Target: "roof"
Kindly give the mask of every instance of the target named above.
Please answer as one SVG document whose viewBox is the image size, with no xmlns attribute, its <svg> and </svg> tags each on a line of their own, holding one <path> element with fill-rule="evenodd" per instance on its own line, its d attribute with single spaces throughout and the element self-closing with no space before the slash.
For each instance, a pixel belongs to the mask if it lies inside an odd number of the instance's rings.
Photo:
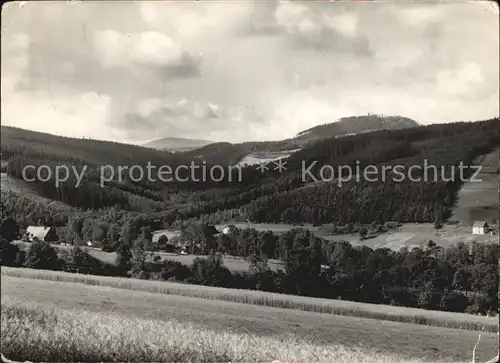
<svg viewBox="0 0 500 363">
<path fill-rule="evenodd" d="M 473 227 L 484 227 L 488 226 L 487 222 L 485 221 L 475 221 L 473 225 Z"/>
<path fill-rule="evenodd" d="M 36 238 L 35 237 L 41 240 L 42 240 L 46 237 L 49 232 L 51 228 L 52 227 L 36 226 L 28 226 L 26 230 L 26 232 L 30 234 L 32 236 L 30 237 Z"/>
<path fill-rule="evenodd" d="M 206 228 L 207 228 L 207 232 L 209 232 L 215 235 L 215 234 L 219 234 L 221 232 L 219 231 L 218 231 L 214 225 L 207 225 Z"/>
<path fill-rule="evenodd" d="M 166 236 L 168 240 L 172 239 L 173 237 L 181 235 L 179 231 L 163 230 L 157 230 L 159 231 L 154 231 L 152 234 L 152 242 L 156 243 L 157 242 L 158 242 L 161 236 Z"/>
</svg>

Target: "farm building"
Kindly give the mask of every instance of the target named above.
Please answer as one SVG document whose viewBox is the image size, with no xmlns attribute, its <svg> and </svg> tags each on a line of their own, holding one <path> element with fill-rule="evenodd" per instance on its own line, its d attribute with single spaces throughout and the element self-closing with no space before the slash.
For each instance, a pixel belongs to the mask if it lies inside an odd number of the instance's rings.
<svg viewBox="0 0 500 363">
<path fill-rule="evenodd" d="M 152 242 L 154 243 L 158 243 L 159 239 L 163 236 L 164 236 L 169 240 L 170 240 L 174 237 L 178 237 L 180 235 L 180 231 L 162 230 L 157 230 L 159 231 L 154 231 L 152 234 Z"/>
<path fill-rule="evenodd" d="M 26 231 L 27 236 L 30 241 L 38 240 L 40 241 L 53 242 L 57 240 L 58 238 L 56 233 L 55 228 L 50 227 L 38 226 L 29 226 Z"/>
<path fill-rule="evenodd" d="M 238 228 L 233 224 L 229 224 L 231 225 L 227 225 L 222 228 L 222 233 L 227 235 L 230 234 L 234 233 L 234 231 Z"/>
<path fill-rule="evenodd" d="M 486 221 L 475 221 L 473 225 L 472 232 L 473 234 L 478 235 L 483 235 L 488 233 L 489 231 L 489 227 Z"/>
</svg>

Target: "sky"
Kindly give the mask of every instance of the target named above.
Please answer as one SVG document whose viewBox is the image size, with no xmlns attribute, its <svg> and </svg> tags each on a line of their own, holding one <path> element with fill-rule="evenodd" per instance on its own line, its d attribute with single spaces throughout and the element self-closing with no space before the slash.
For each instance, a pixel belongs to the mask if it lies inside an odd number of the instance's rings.
<svg viewBox="0 0 500 363">
<path fill-rule="evenodd" d="M 2 7 L 1 52 L 1 124 L 66 136 L 139 143 L 166 137 L 180 137 L 218 141 L 281 140 L 316 125 L 335 121 L 342 117 L 372 113 L 410 117 L 421 124 L 481 120 L 499 116 L 499 10 L 495 2 L 410 3 L 372 2 L 230 2 L 226 1 L 196 2 L 38 2 L 10 2 Z"/>
</svg>

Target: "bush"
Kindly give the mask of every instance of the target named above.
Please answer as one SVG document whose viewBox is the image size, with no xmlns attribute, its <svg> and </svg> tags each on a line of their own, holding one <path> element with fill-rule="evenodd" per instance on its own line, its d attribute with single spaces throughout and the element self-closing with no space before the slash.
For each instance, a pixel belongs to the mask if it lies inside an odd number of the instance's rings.
<svg viewBox="0 0 500 363">
<path fill-rule="evenodd" d="M 469 302 L 467 298 L 464 294 L 452 291 L 442 296 L 440 303 L 440 308 L 443 310 L 453 312 L 464 312 Z"/>
<path fill-rule="evenodd" d="M 383 226 L 384 226 L 384 228 L 388 230 L 389 229 L 395 229 L 401 226 L 402 224 L 398 222 L 392 221 L 387 221 L 389 222 L 385 222 Z"/>
<path fill-rule="evenodd" d="M 32 243 L 28 251 L 25 262 L 24 261 L 24 266 L 28 268 L 39 269 L 59 270 L 64 266 L 63 262 L 59 259 L 56 252 L 52 246 L 48 242 L 42 241 L 38 241 Z"/>
<path fill-rule="evenodd" d="M 161 278 L 164 280 L 170 280 L 174 279 L 177 281 L 182 281 L 186 280 L 190 277 L 192 277 L 192 273 L 189 267 L 179 262 L 175 261 L 164 261 L 162 265 L 161 272 Z"/>
<path fill-rule="evenodd" d="M 478 314 L 485 315 L 491 312 L 491 306 L 493 306 L 492 299 L 487 297 L 487 296 L 476 295 L 473 299 L 472 304 L 466 307 L 465 312 L 471 314 Z"/>
<path fill-rule="evenodd" d="M 191 269 L 194 281 L 200 284 L 212 286 L 225 287 L 231 287 L 233 281 L 231 272 L 227 268 L 223 266 L 223 261 L 221 255 L 214 254 L 206 258 L 196 258 L 193 262 Z"/>
<path fill-rule="evenodd" d="M 0 253 L 0 264 L 4 266 L 18 267 L 23 265 L 25 258 L 25 251 L 20 250 L 18 246 L 13 244 L 2 238 L 0 248 L 1 248 Z"/>
</svg>

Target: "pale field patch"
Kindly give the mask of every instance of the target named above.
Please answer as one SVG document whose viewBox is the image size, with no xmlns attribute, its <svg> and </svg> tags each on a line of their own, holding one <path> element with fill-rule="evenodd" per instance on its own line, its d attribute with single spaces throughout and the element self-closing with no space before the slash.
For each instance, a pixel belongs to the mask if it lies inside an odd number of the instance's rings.
<svg viewBox="0 0 500 363">
<path fill-rule="evenodd" d="M 216 332 L 186 323 L 159 321 L 77 310 L 72 311 L 38 306 L 35 302 L 26 302 L 8 298 L 2 298 L 1 318 L 2 338 L 1 346 L 3 354 L 15 360 L 29 359 L 35 361 L 159 361 L 190 362 L 194 361 L 227 362 L 269 362 L 277 360 L 283 362 L 332 362 L 345 363 L 364 362 L 368 363 L 425 362 L 418 359 L 409 359 L 394 355 L 383 355 L 339 345 L 319 345 L 299 339 L 281 339 L 273 337 L 261 337 L 253 334 Z"/>
</svg>

